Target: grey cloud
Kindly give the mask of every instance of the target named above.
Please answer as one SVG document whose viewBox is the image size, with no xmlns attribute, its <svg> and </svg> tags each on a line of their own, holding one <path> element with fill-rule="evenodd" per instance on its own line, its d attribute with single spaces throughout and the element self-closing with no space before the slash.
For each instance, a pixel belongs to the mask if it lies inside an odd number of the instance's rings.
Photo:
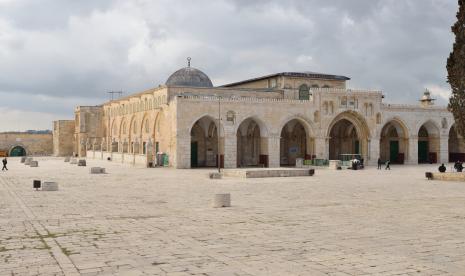
<svg viewBox="0 0 465 276">
<path fill-rule="evenodd" d="M 129 93 L 153 87 L 164 82 L 173 71 L 185 65 L 186 56 L 192 56 L 194 65 L 207 73 L 216 85 L 280 71 L 317 71 L 352 76 L 349 86 L 382 89 L 390 102 L 416 102 L 425 86 L 434 86 L 447 91 L 445 63 L 453 42 L 450 26 L 455 20 L 457 1 L 427 0 L 292 0 L 288 1 L 268 0 L 248 1 L 242 0 L 200 1 L 128 1 L 17 0 L 0 6 L 0 92 L 15 91 L 11 96 L 21 100 L 27 95 L 48 95 L 54 98 L 77 98 L 83 102 L 105 100 L 107 90 L 123 90 Z M 21 110 L 20 100 L 10 100 L 1 106 Z M 63 109 L 57 108 L 53 114 L 62 114 Z M 32 110 L 35 104 L 31 102 L 26 109 Z"/>
</svg>

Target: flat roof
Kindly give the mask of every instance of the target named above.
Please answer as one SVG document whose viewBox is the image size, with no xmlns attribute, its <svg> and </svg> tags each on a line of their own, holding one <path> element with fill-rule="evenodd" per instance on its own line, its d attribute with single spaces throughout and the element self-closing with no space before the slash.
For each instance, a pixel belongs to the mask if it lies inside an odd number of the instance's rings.
<svg viewBox="0 0 465 276">
<path fill-rule="evenodd" d="M 228 84 L 220 86 L 221 87 L 229 87 L 256 81 L 270 78 L 279 76 L 292 77 L 300 77 L 307 78 L 320 79 L 339 80 L 343 81 L 350 80 L 350 78 L 345 76 L 339 75 L 335 75 L 327 74 L 312 72 L 280 72 L 282 73 L 277 73 L 260 77 L 245 80 Z"/>
</svg>

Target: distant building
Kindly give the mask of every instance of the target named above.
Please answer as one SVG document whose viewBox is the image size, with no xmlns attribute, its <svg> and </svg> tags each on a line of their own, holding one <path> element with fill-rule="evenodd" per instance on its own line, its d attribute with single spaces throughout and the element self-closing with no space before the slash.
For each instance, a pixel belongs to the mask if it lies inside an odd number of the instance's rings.
<svg viewBox="0 0 465 276">
<path fill-rule="evenodd" d="M 135 164 L 161 163 L 178 168 L 213 167 L 219 163 L 226 168 L 257 166 L 271 167 L 294 166 L 297 158 L 312 159 L 340 159 L 342 154 L 360 154 L 367 164 L 375 164 L 379 158 L 396 163 L 415 164 L 429 162 L 446 162 L 465 158 L 465 142 L 455 131 L 453 117 L 445 107 L 436 107 L 428 92 L 423 97 L 420 105 L 384 104 L 382 91 L 348 89 L 345 84 L 349 77 L 311 72 L 284 72 L 214 87 L 208 76 L 190 65 L 171 74 L 165 85 L 91 107 L 76 107 L 74 139 L 71 139 L 70 127 L 65 130 L 55 129 L 56 134 L 68 138 L 61 140 L 57 152 L 63 147 L 72 148 L 77 155 Z"/>
</svg>

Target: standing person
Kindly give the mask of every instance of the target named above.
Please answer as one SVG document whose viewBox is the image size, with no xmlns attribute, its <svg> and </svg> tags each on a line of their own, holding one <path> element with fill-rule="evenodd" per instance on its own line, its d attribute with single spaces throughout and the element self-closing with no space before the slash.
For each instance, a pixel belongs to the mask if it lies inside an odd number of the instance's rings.
<svg viewBox="0 0 465 276">
<path fill-rule="evenodd" d="M 8 162 L 7 163 L 7 158 L 6 157 L 2 160 L 3 166 L 2 171 L 7 170 L 8 170 L 6 166 Z"/>
<path fill-rule="evenodd" d="M 382 168 L 382 162 L 380 158 L 378 158 L 378 170 L 381 170 Z"/>
<path fill-rule="evenodd" d="M 386 164 L 385 170 L 390 170 L 390 161 L 388 160 L 387 159 Z"/>
</svg>

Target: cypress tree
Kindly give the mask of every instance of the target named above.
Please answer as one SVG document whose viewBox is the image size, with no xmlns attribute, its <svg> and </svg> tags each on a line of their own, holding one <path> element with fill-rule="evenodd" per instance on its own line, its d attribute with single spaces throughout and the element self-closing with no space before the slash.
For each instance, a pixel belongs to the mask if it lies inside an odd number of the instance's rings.
<svg viewBox="0 0 465 276">
<path fill-rule="evenodd" d="M 456 122 L 456 131 L 463 137 L 465 137 L 465 0 L 458 0 L 459 9 L 457 13 L 457 22 L 452 27 L 452 31 L 455 35 L 455 41 L 453 45 L 453 49 L 447 61 L 448 81 L 451 86 L 452 94 L 450 98 L 448 107 L 453 115 Z"/>
</svg>

